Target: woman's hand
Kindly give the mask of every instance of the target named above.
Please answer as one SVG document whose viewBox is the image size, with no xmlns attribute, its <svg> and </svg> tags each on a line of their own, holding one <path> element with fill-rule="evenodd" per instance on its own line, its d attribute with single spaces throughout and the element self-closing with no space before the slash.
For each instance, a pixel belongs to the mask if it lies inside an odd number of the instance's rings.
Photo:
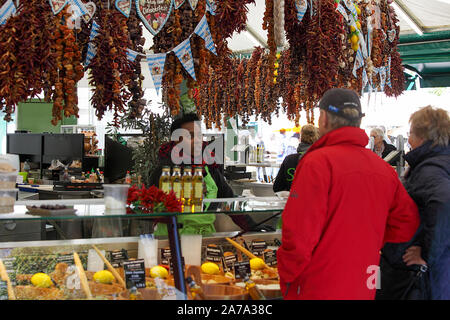
<svg viewBox="0 0 450 320">
<path fill-rule="evenodd" d="M 427 263 L 422 259 L 421 254 L 421 247 L 417 246 L 412 246 L 408 248 L 403 256 L 403 260 L 406 264 L 408 266 L 416 264 L 419 265 L 426 265 Z"/>
</svg>

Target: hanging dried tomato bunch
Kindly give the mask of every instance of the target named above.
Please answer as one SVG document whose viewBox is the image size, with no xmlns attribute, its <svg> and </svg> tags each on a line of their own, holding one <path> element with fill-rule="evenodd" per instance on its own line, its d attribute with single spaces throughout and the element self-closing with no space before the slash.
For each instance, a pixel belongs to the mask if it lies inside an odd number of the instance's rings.
<svg viewBox="0 0 450 320">
<path fill-rule="evenodd" d="M 144 56 L 137 55 L 136 59 L 132 65 L 133 69 L 129 89 L 132 96 L 131 100 L 128 104 L 127 116 L 131 119 L 140 118 L 142 117 L 144 109 L 147 103 L 146 99 L 143 99 L 144 93 L 142 86 L 143 77 L 141 71 L 141 61 Z M 130 49 L 142 54 L 144 53 L 143 47 L 145 43 L 145 38 L 141 35 L 143 35 L 142 25 L 138 16 L 137 15 L 135 6 L 133 6 L 127 22 L 131 43 Z"/>
<path fill-rule="evenodd" d="M 97 7 L 98 12 L 97 17 L 100 28 L 98 32 L 98 36 L 93 40 L 97 48 L 97 53 L 90 63 L 89 68 L 91 69 L 90 84 L 95 88 L 94 93 L 91 99 L 92 106 L 96 109 L 96 117 L 101 120 L 104 114 L 107 110 L 114 110 L 114 124 L 118 127 L 120 114 L 125 113 L 126 104 L 131 95 L 127 88 L 130 83 L 132 76 L 132 66 L 126 55 L 126 50 L 132 46 L 129 36 L 127 24 L 127 20 L 121 13 L 114 9 L 100 9 Z"/>
<path fill-rule="evenodd" d="M 51 42 L 50 37 L 52 30 L 48 26 L 53 16 L 48 1 L 42 0 L 33 0 L 29 1 L 21 1 L 17 10 L 17 14 L 9 18 L 4 25 L 0 26 L 0 109 L 6 113 L 4 119 L 11 122 L 15 108 L 19 102 L 25 101 L 38 95 L 44 87 L 46 78 L 44 76 L 52 67 L 53 63 L 50 51 Z"/>
</svg>

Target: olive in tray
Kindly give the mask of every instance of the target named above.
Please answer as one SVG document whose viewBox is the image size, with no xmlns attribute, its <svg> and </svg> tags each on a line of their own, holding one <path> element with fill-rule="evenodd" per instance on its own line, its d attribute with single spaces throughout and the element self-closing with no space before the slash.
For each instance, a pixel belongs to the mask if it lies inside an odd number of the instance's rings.
<svg viewBox="0 0 450 320">
<path fill-rule="evenodd" d="M 48 210 L 61 210 L 66 209 L 68 208 L 64 205 L 41 205 L 40 207 L 34 206 L 31 207 L 35 209 L 37 209 L 38 208 Z"/>
</svg>

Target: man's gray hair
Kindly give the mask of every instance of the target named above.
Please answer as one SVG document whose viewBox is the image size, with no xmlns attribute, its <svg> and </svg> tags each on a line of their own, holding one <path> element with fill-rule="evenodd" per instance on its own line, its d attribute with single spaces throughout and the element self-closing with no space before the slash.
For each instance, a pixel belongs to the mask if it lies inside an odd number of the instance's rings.
<svg viewBox="0 0 450 320">
<path fill-rule="evenodd" d="M 384 131 L 380 128 L 374 128 L 371 130 L 371 134 L 373 132 L 379 137 L 384 137 Z"/>
<path fill-rule="evenodd" d="M 333 130 L 343 127 L 347 126 L 360 128 L 361 122 L 361 120 L 359 110 L 351 108 L 347 108 L 342 110 L 343 113 L 353 119 L 354 120 L 350 120 L 339 116 L 334 114 L 327 111 L 328 120 L 330 129 Z"/>
</svg>

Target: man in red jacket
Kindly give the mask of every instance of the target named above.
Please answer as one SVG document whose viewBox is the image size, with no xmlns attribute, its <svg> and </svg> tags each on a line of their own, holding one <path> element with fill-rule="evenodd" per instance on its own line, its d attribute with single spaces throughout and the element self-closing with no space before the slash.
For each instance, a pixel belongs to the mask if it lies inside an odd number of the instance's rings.
<svg viewBox="0 0 450 320">
<path fill-rule="evenodd" d="M 362 117 L 360 100 L 355 92 L 347 89 L 330 89 L 323 96 L 319 105 L 320 110 L 319 127 L 321 138 L 313 144 L 298 164 L 288 200 L 282 215 L 282 245 L 278 251 L 278 267 L 282 292 L 285 299 L 306 299 L 310 300 L 323 299 L 374 299 L 377 288 L 373 287 L 374 270 L 380 263 L 380 250 L 386 242 L 407 242 L 412 238 L 419 225 L 419 217 L 417 207 L 402 185 L 392 167 L 374 153 L 364 147 L 368 144 L 368 137 L 360 127 Z"/>
</svg>

